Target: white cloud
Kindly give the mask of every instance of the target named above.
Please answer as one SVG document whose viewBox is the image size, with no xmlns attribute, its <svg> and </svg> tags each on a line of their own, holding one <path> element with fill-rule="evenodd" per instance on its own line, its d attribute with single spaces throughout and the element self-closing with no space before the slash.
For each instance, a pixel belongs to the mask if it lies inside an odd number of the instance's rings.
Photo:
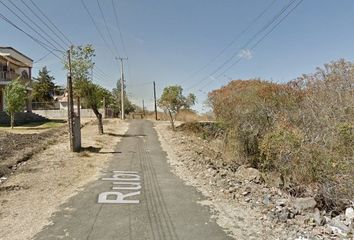
<svg viewBox="0 0 354 240">
<path fill-rule="evenodd" d="M 252 52 L 248 49 L 242 49 L 238 55 L 239 57 L 244 59 L 249 60 L 253 58 L 253 56 Z"/>
</svg>

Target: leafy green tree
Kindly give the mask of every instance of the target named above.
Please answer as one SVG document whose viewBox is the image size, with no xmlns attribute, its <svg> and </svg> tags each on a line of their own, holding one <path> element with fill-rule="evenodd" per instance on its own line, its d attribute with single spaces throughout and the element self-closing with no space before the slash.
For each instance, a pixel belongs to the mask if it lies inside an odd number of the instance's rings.
<svg viewBox="0 0 354 240">
<path fill-rule="evenodd" d="M 93 46 L 94 45 L 88 44 L 86 45 L 74 46 L 71 50 L 71 64 L 72 70 L 71 68 L 72 77 L 74 84 L 74 88 L 76 83 L 82 80 L 89 80 L 89 76 L 92 69 L 94 65 L 93 58 L 94 56 L 95 58 L 95 50 Z M 64 64 L 65 69 L 68 70 L 69 68 L 69 64 L 67 60 L 66 60 Z"/>
<path fill-rule="evenodd" d="M 191 93 L 186 97 L 182 94 L 183 90 L 181 86 L 176 85 L 174 86 L 165 87 L 161 96 L 158 102 L 159 107 L 163 109 L 166 114 L 170 117 L 170 122 L 173 130 L 175 130 L 175 126 L 174 124 L 177 114 L 183 109 L 189 110 L 195 103 L 196 99 L 195 95 Z"/>
<path fill-rule="evenodd" d="M 6 113 L 10 116 L 10 120 L 11 128 L 15 127 L 14 126 L 15 120 L 15 113 L 23 110 L 25 106 L 25 101 L 27 97 L 27 94 L 25 86 L 20 83 L 19 79 L 17 79 L 8 84 L 5 88 L 5 92 L 6 110 L 5 108 Z"/>
<path fill-rule="evenodd" d="M 77 85 L 78 87 L 77 92 L 81 97 L 85 105 L 92 109 L 97 118 L 98 122 L 98 130 L 99 134 L 103 134 L 104 133 L 103 126 L 102 115 L 98 110 L 101 106 L 102 108 L 104 103 L 103 99 L 110 99 L 111 97 L 111 93 L 107 90 L 99 85 L 86 80 L 81 80 Z"/>
<path fill-rule="evenodd" d="M 89 77 L 91 71 L 94 65 L 93 59 L 95 50 L 91 44 L 86 45 L 73 47 L 71 51 L 71 70 L 75 95 L 81 98 L 84 104 L 85 104 L 92 109 L 98 121 L 98 130 L 99 134 L 103 134 L 103 127 L 102 114 L 98 111 L 99 107 L 103 105 L 103 100 L 105 96 L 109 96 L 109 92 L 102 87 L 96 84 L 92 83 Z M 67 70 L 69 69 L 69 64 L 67 60 L 64 65 Z"/>
<path fill-rule="evenodd" d="M 47 69 L 47 67 L 43 67 L 42 70 L 40 70 L 38 74 L 38 78 L 36 78 L 37 82 L 35 82 L 33 86 L 32 97 L 34 102 L 49 102 L 53 100 L 54 90 L 55 92 L 56 87 L 53 81 L 54 77 L 48 74 L 50 73 Z"/>
</svg>

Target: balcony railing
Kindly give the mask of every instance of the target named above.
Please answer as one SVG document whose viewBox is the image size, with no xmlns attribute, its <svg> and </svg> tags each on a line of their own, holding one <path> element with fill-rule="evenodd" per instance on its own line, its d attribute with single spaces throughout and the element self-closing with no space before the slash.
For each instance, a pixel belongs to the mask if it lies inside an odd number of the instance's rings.
<svg viewBox="0 0 354 240">
<path fill-rule="evenodd" d="M 2 80 L 9 81 L 17 79 L 19 76 L 20 78 L 20 75 L 16 73 L 12 72 L 4 71 L 0 71 L 0 79 Z"/>
<path fill-rule="evenodd" d="M 10 81 L 14 80 L 18 78 L 20 78 L 21 82 L 26 85 L 30 87 L 31 86 L 31 82 L 29 78 L 27 77 L 21 76 L 21 75 L 14 72 L 2 71 L 0 71 L 0 81 Z"/>
</svg>

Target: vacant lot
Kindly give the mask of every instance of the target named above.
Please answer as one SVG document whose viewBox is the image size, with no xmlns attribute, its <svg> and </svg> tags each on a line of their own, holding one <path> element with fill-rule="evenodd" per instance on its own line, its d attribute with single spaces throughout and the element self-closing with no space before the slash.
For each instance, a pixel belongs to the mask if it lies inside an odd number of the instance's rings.
<svg viewBox="0 0 354 240">
<path fill-rule="evenodd" d="M 27 160 L 34 154 L 46 148 L 47 146 L 56 142 L 60 136 L 67 134 L 67 129 L 66 125 L 64 121 L 28 124 L 12 129 L 8 127 L 0 127 L 0 177 L 9 173 L 16 168 L 16 165 L 22 162 Z"/>
</svg>

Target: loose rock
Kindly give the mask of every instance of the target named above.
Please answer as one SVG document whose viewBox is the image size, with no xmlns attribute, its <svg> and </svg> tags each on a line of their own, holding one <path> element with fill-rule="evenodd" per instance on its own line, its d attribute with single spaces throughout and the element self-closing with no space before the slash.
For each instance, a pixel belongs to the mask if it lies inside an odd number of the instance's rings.
<svg viewBox="0 0 354 240">
<path fill-rule="evenodd" d="M 300 212 L 313 209 L 315 208 L 317 203 L 316 202 L 314 198 L 310 197 L 306 198 L 297 198 L 292 201 L 293 206 Z"/>
<path fill-rule="evenodd" d="M 351 207 L 350 207 L 346 209 L 345 212 L 345 218 L 346 224 L 350 225 L 353 221 L 354 217 L 354 209 Z"/>
<path fill-rule="evenodd" d="M 253 168 L 247 168 L 244 166 L 240 166 L 237 170 L 235 174 L 235 177 L 241 180 L 246 181 L 257 183 L 259 183 L 262 181 L 262 177 L 260 172 L 257 169 Z"/>
</svg>

